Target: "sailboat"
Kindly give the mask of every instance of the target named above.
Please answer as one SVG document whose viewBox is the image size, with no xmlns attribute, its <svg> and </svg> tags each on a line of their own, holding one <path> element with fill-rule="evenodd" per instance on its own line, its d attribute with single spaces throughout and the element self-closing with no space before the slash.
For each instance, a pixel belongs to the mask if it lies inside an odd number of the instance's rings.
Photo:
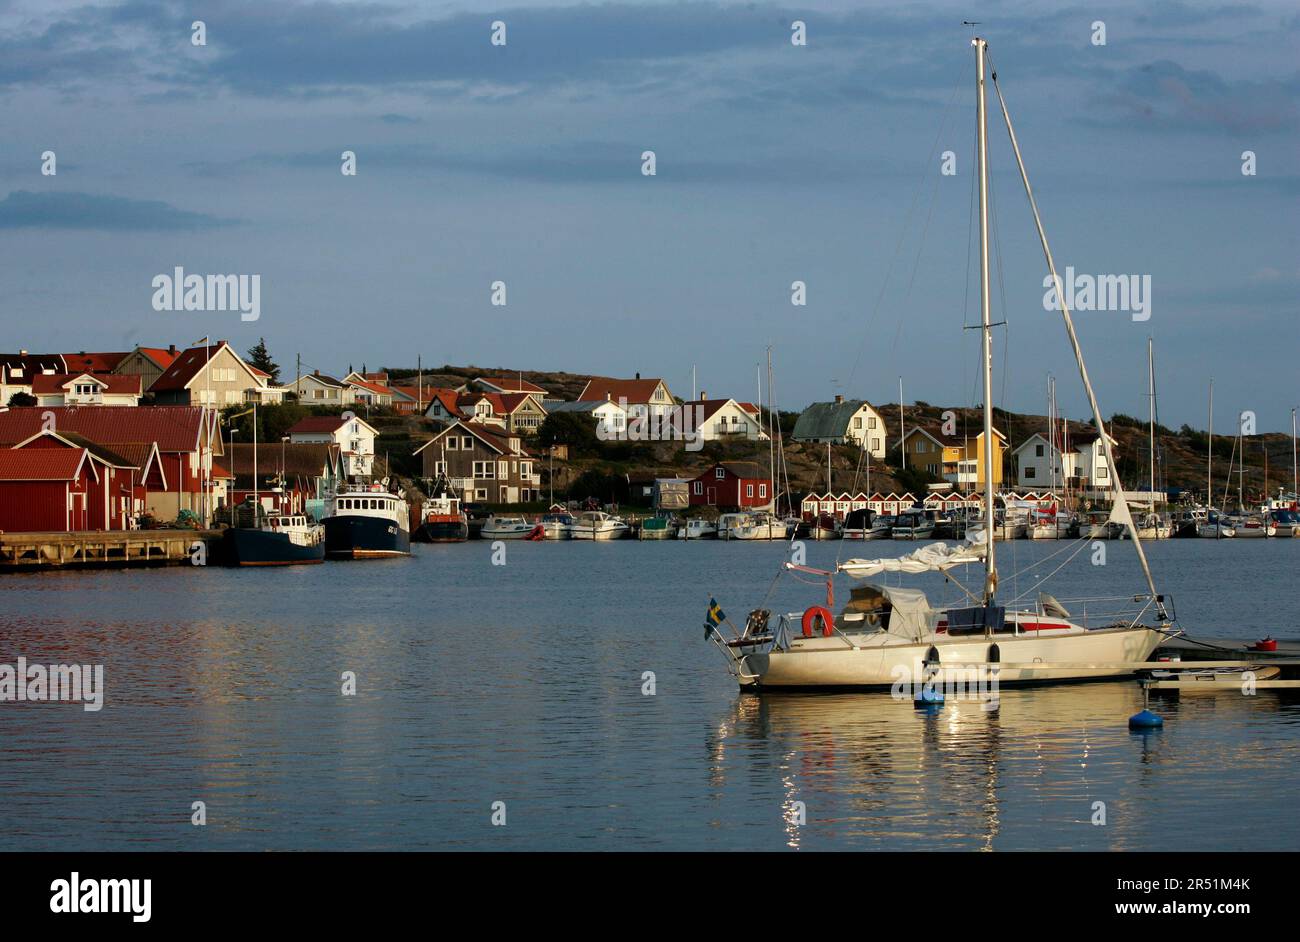
<svg viewBox="0 0 1300 942">
<path fill-rule="evenodd" d="M 1172 525 L 1156 511 L 1156 476 L 1155 471 L 1156 455 L 1155 432 L 1156 418 L 1153 343 L 1152 338 L 1148 337 L 1149 396 L 1149 482 L 1148 487 L 1149 509 L 1139 518 L 1137 532 L 1142 540 L 1168 539 L 1173 533 Z M 1120 534 L 1123 539 L 1127 534 Z"/>
<path fill-rule="evenodd" d="M 1163 596 L 1158 593 L 1117 475 L 1110 439 L 1100 436 L 1114 498 L 1111 518 L 1128 528 L 1150 592 L 1121 598 L 1138 606 L 1136 611 L 1077 621 L 1061 602 L 1043 592 L 1033 606 L 1011 611 L 998 600 L 995 530 L 993 448 L 984 449 L 983 529 L 975 539 L 955 548 L 943 543 L 927 545 L 901 557 L 874 560 L 851 559 L 827 571 L 786 562 L 784 569 L 826 578 L 826 605 L 814 604 L 803 612 L 781 615 L 773 628 L 768 610 L 753 610 L 741 631 L 730 624 L 716 602 L 710 604 L 705 633 L 728 657 L 728 668 L 743 689 L 758 691 L 789 689 L 878 688 L 909 682 L 914 685 L 965 677 L 972 668 L 992 674 L 997 684 L 1067 682 L 1125 676 L 1150 665 L 1153 651 L 1172 629 Z M 983 413 L 985 442 L 993 440 L 991 303 L 990 299 L 987 125 L 985 93 L 987 43 L 975 38 L 978 152 Z M 933 605 L 922 590 L 874 582 L 855 587 L 840 614 L 832 615 L 833 579 L 838 572 L 863 580 L 883 572 L 942 573 L 968 596 L 960 605 Z M 1053 285 L 1061 286 L 995 69 L 992 78 Z M 1097 429 L 1105 430 L 1063 290 L 1055 294 Z M 977 594 L 956 582 L 953 569 L 983 563 L 983 588 Z M 735 637 L 723 636 L 724 623 Z"/>
</svg>

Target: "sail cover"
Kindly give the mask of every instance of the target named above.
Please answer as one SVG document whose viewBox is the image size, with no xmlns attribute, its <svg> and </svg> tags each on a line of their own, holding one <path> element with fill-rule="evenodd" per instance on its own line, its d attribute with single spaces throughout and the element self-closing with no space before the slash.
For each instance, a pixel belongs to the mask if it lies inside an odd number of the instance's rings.
<svg viewBox="0 0 1300 942">
<path fill-rule="evenodd" d="M 942 572 L 959 565 L 982 562 L 987 554 L 983 531 L 972 534 L 968 541 L 959 545 L 950 545 L 942 542 L 923 546 L 912 552 L 901 556 L 872 559 L 851 559 L 839 564 L 839 570 L 855 578 L 866 578 L 882 572 L 902 572 L 909 573 Z"/>
</svg>

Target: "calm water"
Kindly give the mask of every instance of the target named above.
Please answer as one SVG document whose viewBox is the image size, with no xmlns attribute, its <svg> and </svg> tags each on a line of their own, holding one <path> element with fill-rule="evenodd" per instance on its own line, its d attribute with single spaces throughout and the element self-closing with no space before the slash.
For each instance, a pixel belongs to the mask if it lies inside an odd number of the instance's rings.
<svg viewBox="0 0 1300 942">
<path fill-rule="evenodd" d="M 883 695 L 739 695 L 700 625 L 711 594 L 736 619 L 761 601 L 787 548 L 779 543 L 510 543 L 506 566 L 492 566 L 489 543 L 419 548 L 410 560 L 332 563 L 274 571 L 172 569 L 0 577 L 0 662 L 104 663 L 108 698 L 98 714 L 68 704 L 0 703 L 0 829 L 17 849 L 333 849 L 542 848 L 657 849 L 1295 849 L 1300 843 L 1294 798 L 1300 767 L 1300 697 L 1195 695 L 1159 705 L 1168 725 L 1155 735 L 1130 734 L 1125 719 L 1142 706 L 1135 682 L 1004 692 L 1000 712 L 962 702 L 928 717 Z M 1152 545 L 1152 563 L 1188 632 L 1207 637 L 1295 637 L 1300 541 L 1191 541 Z M 1114 594 L 1139 588 L 1131 547 L 1113 541 L 1105 568 L 1093 566 L 1087 548 L 1049 584 L 1058 597 Z M 1005 597 L 1035 590 L 1034 572 L 1009 575 L 1061 547 L 1024 541 L 1000 546 Z M 901 544 L 808 544 L 808 564 L 827 564 L 839 553 L 893 555 Z M 771 598 L 773 609 L 802 609 L 819 595 L 786 577 Z M 793 802 L 804 802 L 808 823 L 798 828 L 785 820 Z M 340 696 L 343 671 L 356 672 L 358 695 Z M 196 799 L 207 803 L 207 827 L 189 824 Z M 494 801 L 506 802 L 506 827 L 489 822 Z M 1090 825 L 1095 801 L 1107 803 L 1107 825 Z M 642 695 L 644 671 L 655 672 L 657 695 Z"/>
</svg>

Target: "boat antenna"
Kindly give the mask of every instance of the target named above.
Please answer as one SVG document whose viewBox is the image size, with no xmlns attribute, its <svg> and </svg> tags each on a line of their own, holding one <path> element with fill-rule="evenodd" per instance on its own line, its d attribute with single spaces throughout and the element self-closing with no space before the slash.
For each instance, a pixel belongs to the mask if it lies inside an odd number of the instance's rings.
<svg viewBox="0 0 1300 942">
<path fill-rule="evenodd" d="M 1018 143 L 1005 101 L 997 81 L 996 69 L 991 66 L 990 73 L 1034 220 L 1065 327 L 1099 435 L 1114 498 L 1111 517 L 1127 527 L 1147 583 L 1158 620 L 1168 620 L 1162 597 L 1157 592 L 1152 574 L 1126 499 L 1120 486 L 1112 447 L 1094 390 L 1090 382 L 1073 322 L 1036 203 Z M 986 42 L 977 39 L 979 57 L 982 64 Z M 983 85 L 981 80 L 980 114 L 983 118 Z M 981 152 L 981 170 L 985 169 L 983 163 L 985 156 Z M 989 543 L 990 561 L 992 557 L 992 542 Z"/>
</svg>

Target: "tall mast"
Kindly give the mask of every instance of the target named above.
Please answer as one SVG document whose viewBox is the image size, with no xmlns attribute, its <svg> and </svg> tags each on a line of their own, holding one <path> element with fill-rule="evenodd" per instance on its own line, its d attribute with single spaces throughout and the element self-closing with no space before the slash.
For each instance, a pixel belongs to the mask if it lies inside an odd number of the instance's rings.
<svg viewBox="0 0 1300 942">
<path fill-rule="evenodd" d="M 258 526 L 258 507 L 260 502 L 258 490 L 257 467 L 257 403 L 254 399 L 253 406 L 253 426 L 252 430 L 253 444 L 253 482 L 254 510 L 254 527 Z"/>
<path fill-rule="evenodd" d="M 1213 506 L 1212 495 L 1212 460 L 1213 438 L 1213 381 L 1211 377 L 1209 389 L 1208 428 L 1207 463 L 1207 510 Z"/>
<path fill-rule="evenodd" d="M 900 458 L 902 468 L 906 469 L 907 464 L 905 446 L 905 423 L 903 405 L 903 380 L 901 376 L 899 378 L 899 402 L 900 424 Z"/>
<path fill-rule="evenodd" d="M 1119 481 L 1113 451 L 1097 399 L 1088 375 L 1072 318 L 1064 295 L 1063 284 L 1058 274 L 1032 190 L 1007 107 L 995 77 L 994 86 L 1025 191 L 1028 199 L 1066 331 L 1089 403 L 1104 455 L 1109 478 L 1114 495 L 1111 518 L 1127 527 L 1160 621 L 1167 618 L 1165 607 L 1156 589 L 1149 565 Z M 985 45 L 984 40 L 975 39 L 982 52 Z"/>
<path fill-rule="evenodd" d="M 1296 431 L 1297 411 L 1294 407 L 1291 411 L 1292 419 L 1293 449 L 1293 503 L 1300 501 L 1300 486 L 1298 486 L 1297 462 L 1297 444 Z"/>
<path fill-rule="evenodd" d="M 1153 354 L 1153 341 L 1149 335 L 1148 345 L 1149 388 L 1148 392 L 1149 404 L 1149 494 L 1150 511 L 1154 511 L 1155 507 L 1154 472 L 1155 462 L 1154 427 L 1155 419 L 1155 400 Z"/>
<path fill-rule="evenodd" d="M 772 382 L 772 366 L 771 345 L 767 349 L 768 413 L 769 459 L 770 484 L 772 503 L 772 511 L 774 515 L 779 514 L 779 508 L 777 504 L 777 484 L 775 438 L 773 426 L 775 419 L 775 406 L 773 401 Z M 760 421 L 761 415 L 762 400 L 760 397 Z"/>
<path fill-rule="evenodd" d="M 993 604 L 997 581 L 995 557 L 995 506 L 993 488 L 992 359 L 989 263 L 987 133 L 985 90 L 985 57 L 987 42 L 977 37 L 972 41 L 976 48 L 977 80 L 977 140 L 979 185 L 981 319 L 984 437 L 983 449 L 985 534 L 987 543 L 984 600 L 986 606 Z"/>
</svg>

